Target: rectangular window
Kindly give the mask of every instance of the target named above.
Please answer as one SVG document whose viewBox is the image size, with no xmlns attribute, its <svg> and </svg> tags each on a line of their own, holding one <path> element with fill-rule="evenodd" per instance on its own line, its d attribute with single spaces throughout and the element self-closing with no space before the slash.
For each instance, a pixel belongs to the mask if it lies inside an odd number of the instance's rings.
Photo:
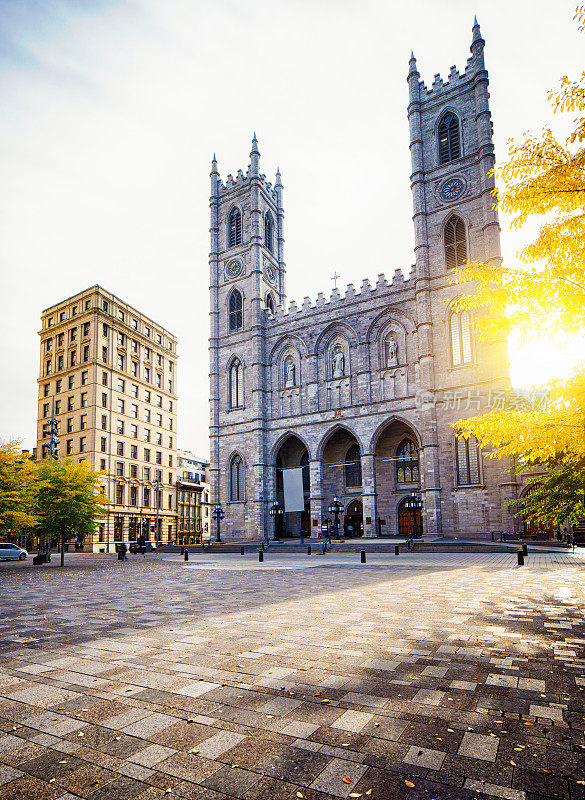
<svg viewBox="0 0 585 800">
<path fill-rule="evenodd" d="M 172 472 L 169 472 L 168 475 L 168 481 L 169 485 L 172 485 L 173 481 L 173 476 Z"/>
<path fill-rule="evenodd" d="M 131 365 L 131 375 L 134 377 L 138 377 L 138 363 L 132 360 Z"/>
<path fill-rule="evenodd" d="M 138 459 L 138 449 L 137 445 L 131 445 L 130 452 L 130 457 L 134 459 Z"/>
<path fill-rule="evenodd" d="M 85 450 L 85 447 L 86 437 L 80 437 L 79 451 L 82 452 L 86 451 Z"/>
<path fill-rule="evenodd" d="M 57 394 L 61 392 L 62 383 L 62 379 L 58 379 L 56 382 L 55 387 L 55 393 Z M 68 388 L 72 388 L 71 386 Z"/>
<path fill-rule="evenodd" d="M 124 434 L 124 421 L 119 419 L 117 421 L 117 432 L 120 436 Z"/>
<path fill-rule="evenodd" d="M 52 347 L 52 339 L 50 338 L 46 340 L 45 341 L 45 348 L 46 352 L 47 352 L 51 351 Z"/>
<path fill-rule="evenodd" d="M 156 435 L 155 440 L 155 444 L 158 446 L 162 446 L 162 435 L 159 431 Z"/>
<path fill-rule="evenodd" d="M 162 471 L 160 470 L 156 470 L 156 479 L 160 484 L 162 481 Z"/>
<path fill-rule="evenodd" d="M 150 462 L 150 449 L 146 449 L 145 447 L 144 452 L 144 461 L 149 462 Z"/>
<path fill-rule="evenodd" d="M 134 384 L 132 384 L 131 387 L 131 394 L 133 398 L 138 398 L 138 386 Z"/>
<path fill-rule="evenodd" d="M 44 397 L 48 397 L 49 396 L 50 388 L 50 383 L 46 383 L 43 388 L 44 392 Z"/>
<path fill-rule="evenodd" d="M 138 469 L 137 464 L 131 464 L 130 467 L 130 477 L 134 479 L 138 479 L 137 478 Z"/>
<path fill-rule="evenodd" d="M 150 489 L 146 487 L 145 487 L 143 491 L 143 506 L 145 507 L 149 507 L 150 505 Z"/>
<path fill-rule="evenodd" d="M 102 360 L 103 362 L 107 362 L 108 360 L 108 350 L 107 346 L 102 346 Z"/>
<path fill-rule="evenodd" d="M 57 370 L 60 371 L 63 369 L 64 361 L 63 357 L 64 356 L 60 355 L 57 360 Z M 50 372 L 50 362 L 48 362 L 49 366 L 48 375 Z"/>
<path fill-rule="evenodd" d="M 49 413 L 49 404 L 47 403 L 46 402 L 43 406 L 43 415 L 44 417 L 48 417 Z"/>
<path fill-rule="evenodd" d="M 173 384 L 172 380 L 169 380 L 168 383 L 168 392 L 171 393 L 173 392 Z"/>
<path fill-rule="evenodd" d="M 65 319 L 65 311 L 61 311 L 59 314 L 59 322 L 63 322 Z"/>
<path fill-rule="evenodd" d="M 102 333 L 104 337 L 107 337 L 109 332 L 109 328 L 107 324 L 105 323 L 103 323 L 102 329 Z"/>
<path fill-rule="evenodd" d="M 125 335 L 122 333 L 118 333 L 117 336 L 117 342 L 118 346 L 123 347 L 125 344 Z"/>
<path fill-rule="evenodd" d="M 102 373 L 102 385 L 107 386 L 108 384 L 108 373 L 104 371 Z"/>
<path fill-rule="evenodd" d="M 137 419 L 138 417 L 138 405 L 136 404 L 132 404 L 131 409 L 131 414 L 133 417 Z"/>
<path fill-rule="evenodd" d="M 162 453 L 161 451 L 157 451 L 156 454 L 156 463 L 158 464 L 162 464 Z"/>
<path fill-rule="evenodd" d="M 162 376 L 160 373 L 156 373 L 156 385 L 158 388 L 162 388 Z"/>
<path fill-rule="evenodd" d="M 145 409 L 144 412 L 144 421 L 150 423 L 151 421 L 151 412 L 149 409 Z"/>
<path fill-rule="evenodd" d="M 85 337 L 89 336 L 90 332 L 90 324 L 91 323 L 87 322 L 83 324 L 83 336 Z"/>
<path fill-rule="evenodd" d="M 100 471 L 105 471 L 106 467 L 106 460 L 104 459 L 100 459 Z"/>
<path fill-rule="evenodd" d="M 107 408 L 108 404 L 108 398 L 106 393 L 102 393 L 102 407 Z"/>
<path fill-rule="evenodd" d="M 87 392 L 82 392 L 81 395 L 81 407 L 86 407 L 87 405 Z"/>
<path fill-rule="evenodd" d="M 122 441 L 117 441 L 116 446 L 116 451 L 117 455 L 122 456 L 124 455 L 124 442 Z"/>
<path fill-rule="evenodd" d="M 162 397 L 161 395 L 157 395 L 156 402 L 157 407 L 162 408 Z"/>
<path fill-rule="evenodd" d="M 173 413 L 173 401 L 169 401 L 169 412 Z"/>
<path fill-rule="evenodd" d="M 169 418 L 169 429 L 172 430 L 173 430 L 173 419 L 171 418 Z"/>
<path fill-rule="evenodd" d="M 122 310 L 118 310 L 118 318 L 122 321 L 124 321 L 125 317 L 125 315 L 123 311 Z"/>
<path fill-rule="evenodd" d="M 149 337 L 150 339 L 151 333 L 151 329 L 149 326 L 145 326 L 144 331 L 145 336 Z"/>
<path fill-rule="evenodd" d="M 145 428 L 143 432 L 143 440 L 146 442 L 150 442 L 150 429 Z"/>
<path fill-rule="evenodd" d="M 125 403 L 123 399 L 118 398 L 117 403 L 118 412 L 120 413 L 124 413 Z"/>
<path fill-rule="evenodd" d="M 83 349 L 83 361 L 88 363 L 89 359 L 89 352 L 90 350 L 89 345 L 85 345 Z"/>
<path fill-rule="evenodd" d="M 132 328 L 136 330 L 138 329 L 138 321 L 136 318 L 132 318 Z"/>
<path fill-rule="evenodd" d="M 149 367 L 145 367 L 144 370 L 144 379 L 146 382 L 150 382 L 151 379 L 150 376 L 151 371 Z"/>
<path fill-rule="evenodd" d="M 130 437 L 135 439 L 138 438 L 138 427 L 135 423 L 130 426 Z"/>
<path fill-rule="evenodd" d="M 69 330 L 69 338 L 71 342 L 76 341 L 77 335 L 77 327 L 75 327 Z"/>
<path fill-rule="evenodd" d="M 53 324 L 54 319 L 53 317 L 49 317 L 47 323 L 48 327 L 51 327 Z"/>
<path fill-rule="evenodd" d="M 173 447 L 173 438 L 171 437 L 169 437 L 169 448 L 172 449 Z"/>
<path fill-rule="evenodd" d="M 130 499 L 129 503 L 132 507 L 137 505 L 137 487 L 135 486 L 131 486 L 130 489 Z"/>
<path fill-rule="evenodd" d="M 80 429 L 82 430 L 86 429 L 87 425 L 87 414 L 84 414 L 80 416 Z"/>
<path fill-rule="evenodd" d="M 123 477 L 124 475 L 124 466 L 123 462 L 116 462 L 116 476 Z"/>
<path fill-rule="evenodd" d="M 73 447 L 73 441 L 72 439 L 68 439 L 67 441 L 66 439 L 66 454 L 69 455 L 72 453 Z"/>
<path fill-rule="evenodd" d="M 101 426 L 102 430 L 106 430 L 107 428 L 107 416 L 105 415 L 101 415 Z"/>
<path fill-rule="evenodd" d="M 74 316 L 77 314 L 77 310 L 78 308 L 76 304 L 72 309 L 72 316 Z"/>
<path fill-rule="evenodd" d="M 169 361 L 169 372 L 173 373 L 174 363 L 172 361 Z"/>
<path fill-rule="evenodd" d="M 70 366 L 75 366 L 76 364 L 76 351 L 71 351 L 70 354 Z"/>
<path fill-rule="evenodd" d="M 151 352 L 152 352 L 150 348 L 146 347 L 144 353 L 144 355 L 145 359 L 150 361 L 151 359 Z"/>
<path fill-rule="evenodd" d="M 59 333 L 57 336 L 57 346 L 61 348 L 62 346 L 63 348 L 64 340 L 64 333 Z"/>
<path fill-rule="evenodd" d="M 163 358 L 161 354 L 157 354 L 157 366 L 162 367 L 163 365 Z"/>
<path fill-rule="evenodd" d="M 156 339 L 158 344 L 162 344 L 162 337 L 160 333 L 157 333 L 156 335 Z"/>
<path fill-rule="evenodd" d="M 101 452 L 107 452 L 107 441 L 106 437 L 101 437 L 100 444 Z"/>
<path fill-rule="evenodd" d="M 115 501 L 117 505 L 123 505 L 124 499 L 124 488 L 122 484 L 117 484 L 115 490 Z"/>
<path fill-rule="evenodd" d="M 124 355 L 120 354 L 119 354 L 117 359 L 118 367 L 120 370 L 124 370 L 125 366 L 125 359 Z"/>
<path fill-rule="evenodd" d="M 157 414 L 156 417 L 156 422 L 157 426 L 161 427 L 162 425 L 162 416 L 161 414 Z"/>
<path fill-rule="evenodd" d="M 67 418 L 67 432 L 69 433 L 73 431 L 73 418 Z"/>
<path fill-rule="evenodd" d="M 118 391 L 123 392 L 125 392 L 125 381 L 122 379 L 118 378 L 118 384 L 117 382 L 118 390 Z"/>
<path fill-rule="evenodd" d="M 151 393 L 149 390 L 145 390 L 145 402 L 151 403 Z"/>
<path fill-rule="evenodd" d="M 69 396 L 67 400 L 67 410 L 71 412 L 74 408 L 74 400 L 73 396 Z"/>
<path fill-rule="evenodd" d="M 85 310 L 89 310 L 90 308 L 90 300 L 86 300 L 85 303 Z"/>
<path fill-rule="evenodd" d="M 151 471 L 149 467 L 145 467 L 144 469 L 143 467 L 143 479 L 146 481 L 150 481 Z"/>
</svg>

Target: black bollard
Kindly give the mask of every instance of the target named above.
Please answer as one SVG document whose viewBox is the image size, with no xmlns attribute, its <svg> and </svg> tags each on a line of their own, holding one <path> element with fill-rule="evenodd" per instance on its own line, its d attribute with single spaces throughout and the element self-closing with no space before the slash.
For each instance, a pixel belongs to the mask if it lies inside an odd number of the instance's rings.
<svg viewBox="0 0 585 800">
<path fill-rule="evenodd" d="M 240 550 L 240 554 L 243 555 L 244 555 L 245 552 L 244 547 L 245 546 L 241 546 Z"/>
<path fill-rule="evenodd" d="M 528 554 L 527 548 L 527 544 L 523 544 L 522 547 L 522 552 L 524 556 L 527 556 Z"/>
<path fill-rule="evenodd" d="M 264 558 L 264 554 L 263 550 L 260 550 L 258 554 L 259 556 L 259 562 L 263 562 Z"/>
<path fill-rule="evenodd" d="M 187 549 L 185 547 L 184 554 L 184 561 L 188 561 L 189 559 L 189 553 Z"/>
<path fill-rule="evenodd" d="M 320 554 L 325 555 L 326 553 L 326 545 L 325 541 L 323 541 L 322 546 L 322 553 Z"/>
<path fill-rule="evenodd" d="M 312 553 L 312 549 L 310 545 L 307 548 L 307 554 L 309 557 Z"/>
<path fill-rule="evenodd" d="M 517 553 L 518 563 L 519 567 L 521 565 L 524 565 L 524 556 L 522 550 L 520 550 Z"/>
<path fill-rule="evenodd" d="M 399 554 L 399 546 L 397 545 L 395 545 L 394 552 L 394 553 L 397 557 Z"/>
<path fill-rule="evenodd" d="M 183 555 L 184 555 L 185 548 L 183 547 L 181 547 L 181 549 L 180 554 Z"/>
<path fill-rule="evenodd" d="M 366 563 L 366 553 L 365 549 L 360 551 L 361 555 L 361 563 Z"/>
</svg>

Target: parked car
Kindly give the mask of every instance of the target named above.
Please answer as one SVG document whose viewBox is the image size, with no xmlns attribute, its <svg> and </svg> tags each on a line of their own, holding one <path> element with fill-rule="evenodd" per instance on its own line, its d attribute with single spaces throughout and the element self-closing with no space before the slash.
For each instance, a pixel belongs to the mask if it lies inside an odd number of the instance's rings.
<svg viewBox="0 0 585 800">
<path fill-rule="evenodd" d="M 25 560 L 29 553 L 24 549 L 12 543 L 0 543 L 0 560 Z"/>
<path fill-rule="evenodd" d="M 138 544 L 137 542 L 133 542 L 129 544 L 129 551 L 134 554 L 142 552 L 143 547 L 146 553 L 155 552 L 155 548 L 149 540 L 142 545 Z"/>
</svg>

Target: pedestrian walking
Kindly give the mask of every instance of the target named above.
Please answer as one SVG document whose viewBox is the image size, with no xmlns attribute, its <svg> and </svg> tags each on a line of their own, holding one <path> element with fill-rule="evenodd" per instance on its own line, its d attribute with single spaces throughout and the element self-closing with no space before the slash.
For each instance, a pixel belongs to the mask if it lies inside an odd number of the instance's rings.
<svg viewBox="0 0 585 800">
<path fill-rule="evenodd" d="M 118 559 L 122 561 L 126 561 L 128 560 L 127 555 L 127 548 L 126 544 L 122 542 L 119 546 L 118 551 Z"/>
</svg>

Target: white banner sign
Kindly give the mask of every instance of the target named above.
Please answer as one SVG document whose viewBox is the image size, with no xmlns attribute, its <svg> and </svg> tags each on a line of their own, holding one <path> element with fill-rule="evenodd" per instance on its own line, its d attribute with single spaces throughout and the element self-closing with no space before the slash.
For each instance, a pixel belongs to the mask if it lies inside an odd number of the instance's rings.
<svg viewBox="0 0 585 800">
<path fill-rule="evenodd" d="M 283 469 L 284 505 L 285 512 L 289 512 L 304 511 L 304 501 L 303 484 L 302 467 L 291 469 Z"/>
</svg>

